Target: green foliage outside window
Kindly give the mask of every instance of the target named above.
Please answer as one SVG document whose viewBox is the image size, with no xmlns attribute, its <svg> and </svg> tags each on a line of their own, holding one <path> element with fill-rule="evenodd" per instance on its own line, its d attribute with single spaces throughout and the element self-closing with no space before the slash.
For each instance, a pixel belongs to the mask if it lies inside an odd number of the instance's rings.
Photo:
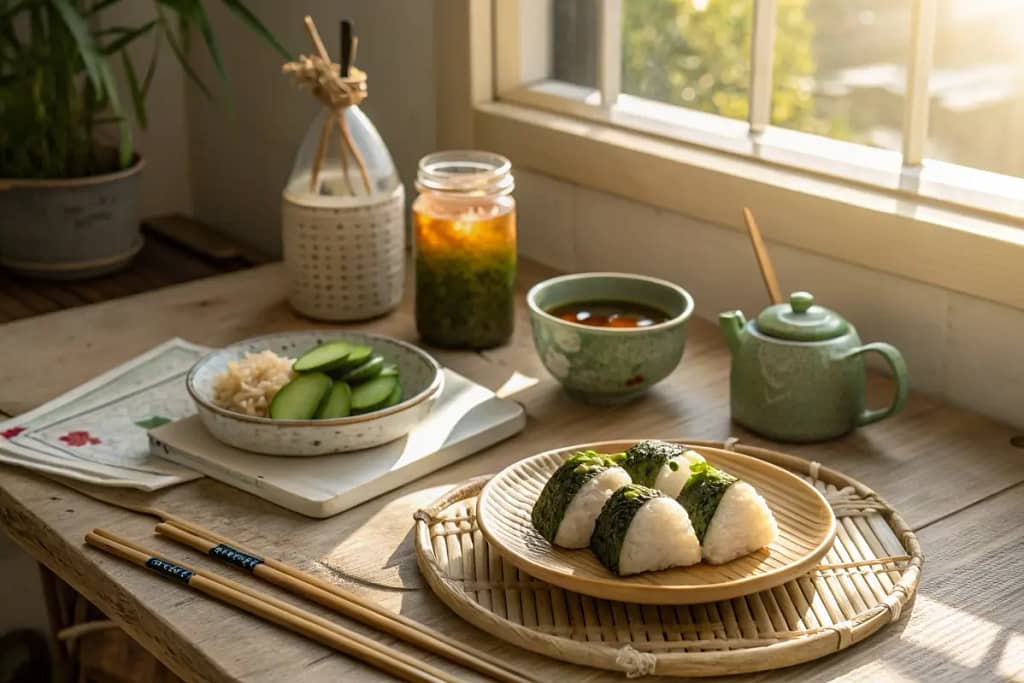
<svg viewBox="0 0 1024 683">
<path fill-rule="evenodd" d="M 629 94 L 737 119 L 748 117 L 751 37 L 754 4 L 749 0 L 625 0 L 623 12 L 623 91 Z M 815 25 L 807 16 L 808 0 L 777 0 L 777 37 L 773 65 L 772 124 L 842 139 L 855 139 L 848 121 L 823 111 L 816 101 L 811 86 L 818 67 L 813 52 Z"/>
</svg>

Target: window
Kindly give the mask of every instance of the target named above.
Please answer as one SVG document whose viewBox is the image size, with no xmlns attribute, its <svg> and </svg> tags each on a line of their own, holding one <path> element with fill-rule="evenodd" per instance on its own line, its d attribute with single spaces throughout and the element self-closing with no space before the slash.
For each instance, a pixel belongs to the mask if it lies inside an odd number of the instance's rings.
<svg viewBox="0 0 1024 683">
<path fill-rule="evenodd" d="M 776 13 L 777 38 L 773 68 L 772 124 L 783 127 L 891 150 L 900 150 L 906 63 L 911 21 L 910 0 L 799 0 L 778 3 Z"/>
<path fill-rule="evenodd" d="M 929 82 L 930 105 L 928 139 L 925 150 L 927 157 L 1015 176 L 1024 176 L 1024 49 L 1021 45 L 1019 33 L 1024 21 L 1024 4 L 1017 0 L 946 0 L 938 5 L 934 60 Z"/>
<path fill-rule="evenodd" d="M 741 120 L 747 119 L 749 111 L 751 4 L 748 0 L 721 0 L 678 3 L 671 0 L 623 0 L 622 93 Z"/>
<path fill-rule="evenodd" d="M 496 90 L 500 99 L 606 123 L 772 164 L 936 202 L 938 206 L 974 210 L 1024 225 L 1024 52 L 1014 30 L 1024 21 L 1024 4 L 1018 0 L 502 0 L 495 2 Z M 535 39 L 538 34 L 551 37 L 547 43 Z"/>
</svg>

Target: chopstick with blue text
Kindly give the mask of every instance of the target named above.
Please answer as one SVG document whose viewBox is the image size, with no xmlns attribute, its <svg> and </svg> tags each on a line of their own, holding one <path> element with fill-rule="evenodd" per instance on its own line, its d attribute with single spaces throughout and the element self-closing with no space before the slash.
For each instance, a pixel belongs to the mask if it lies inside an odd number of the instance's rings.
<svg viewBox="0 0 1024 683">
<path fill-rule="evenodd" d="M 323 581 L 291 566 L 268 557 L 260 557 L 247 552 L 225 538 L 175 518 L 155 526 L 158 533 L 189 547 L 250 572 L 258 578 L 294 594 L 312 601 L 388 634 L 504 683 L 529 683 L 535 680 L 513 670 L 509 666 L 488 654 L 459 642 L 447 635 L 398 614 L 389 611 L 351 592 Z"/>
<path fill-rule="evenodd" d="M 411 683 L 456 683 L 459 679 L 396 649 L 333 623 L 316 615 L 221 576 L 203 571 L 169 560 L 146 548 L 103 529 L 96 529 L 85 537 L 86 543 L 108 553 L 182 583 L 195 590 L 306 637 Z"/>
</svg>

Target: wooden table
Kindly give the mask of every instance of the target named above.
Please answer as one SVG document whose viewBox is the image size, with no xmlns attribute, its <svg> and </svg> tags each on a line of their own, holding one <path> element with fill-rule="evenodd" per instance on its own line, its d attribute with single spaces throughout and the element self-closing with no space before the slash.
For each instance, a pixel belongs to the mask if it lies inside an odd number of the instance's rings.
<svg viewBox="0 0 1024 683">
<path fill-rule="evenodd" d="M 1012 447 L 1013 430 L 987 419 L 914 394 L 902 415 L 830 444 L 785 448 L 855 476 L 885 496 L 917 531 L 927 557 L 919 597 L 900 621 L 853 649 L 796 668 L 749 678 L 753 680 L 911 680 L 993 680 L 1024 677 L 1024 449 Z M 496 390 L 517 372 L 540 381 L 514 396 L 525 405 L 530 421 L 522 435 L 331 519 L 315 522 L 206 478 L 149 496 L 154 503 L 373 598 L 386 606 L 495 653 L 545 681 L 622 680 L 621 675 L 567 665 L 504 644 L 463 623 L 425 588 L 414 563 L 411 514 L 459 481 L 496 470 L 525 455 L 574 442 L 636 436 L 740 437 L 744 441 L 768 445 L 729 423 L 728 354 L 715 326 L 694 319 L 684 360 L 677 371 L 642 400 L 621 408 L 590 408 L 570 400 L 542 368 L 533 350 L 525 310 L 519 309 L 515 338 L 506 347 L 478 353 L 435 351 L 441 362 Z M 224 568 L 152 536 L 153 520 L 97 502 L 45 477 L 0 466 L 0 524 L 28 552 L 84 594 L 176 673 L 189 681 L 376 681 L 380 675 L 345 657 L 82 546 L 84 533 L 100 525 L 217 572 Z M 282 266 L 270 265 L 119 300 L 0 326 L 5 353 L 0 362 L 0 410 L 17 415 L 174 335 L 212 346 L 277 330 L 309 328 L 314 324 L 293 314 L 283 299 Z M 415 340 L 409 295 L 404 306 L 390 317 L 350 327 Z M 524 262 L 519 281 L 520 291 L 551 273 Z M 891 390 L 888 380 L 873 376 L 870 383 L 879 400 Z"/>
</svg>

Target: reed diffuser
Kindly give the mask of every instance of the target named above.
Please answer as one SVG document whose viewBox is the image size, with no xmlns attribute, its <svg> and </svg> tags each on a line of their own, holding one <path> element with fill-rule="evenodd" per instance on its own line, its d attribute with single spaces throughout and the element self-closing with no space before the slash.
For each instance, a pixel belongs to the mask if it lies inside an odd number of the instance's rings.
<svg viewBox="0 0 1024 683">
<path fill-rule="evenodd" d="M 392 311 L 401 301 L 404 273 L 404 191 L 390 154 L 377 129 L 358 106 L 368 96 L 367 73 L 355 66 L 358 42 L 349 22 L 342 22 L 340 60 L 333 63 L 311 17 L 304 18 L 314 52 L 284 65 L 282 71 L 312 93 L 323 106 L 304 137 L 282 196 L 282 236 L 290 302 L 298 312 L 320 320 L 343 321 L 371 318 Z"/>
</svg>

